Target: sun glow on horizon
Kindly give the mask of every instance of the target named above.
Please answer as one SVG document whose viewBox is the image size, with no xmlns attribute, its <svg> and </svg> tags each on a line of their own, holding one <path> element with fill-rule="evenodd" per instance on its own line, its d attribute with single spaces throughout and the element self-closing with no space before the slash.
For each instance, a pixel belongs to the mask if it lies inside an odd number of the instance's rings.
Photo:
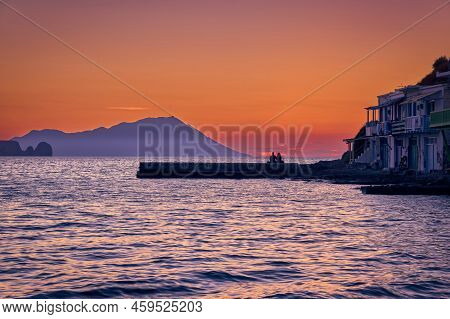
<svg viewBox="0 0 450 319">
<path fill-rule="evenodd" d="M 224 3 L 220 1 L 171 2 L 157 1 L 135 1 L 125 4 L 119 0 L 102 3 L 16 0 L 7 2 L 49 30 L 107 70 L 193 127 L 232 124 L 239 125 L 262 124 L 286 107 L 320 85 L 352 63 L 439 5 L 443 1 L 379 1 L 375 3 L 356 1 L 337 3 L 333 1 L 245 1 L 238 3 Z M 0 6 L 0 35 L 2 39 L 0 61 L 3 75 L 0 79 L 0 139 L 8 139 L 25 134 L 33 129 L 55 128 L 65 131 L 81 131 L 149 117 L 168 116 L 163 111 L 62 45 L 4 6 Z M 284 126 L 293 125 L 313 127 L 307 148 L 312 156 L 336 156 L 347 148 L 341 139 L 355 135 L 365 120 L 364 107 L 375 103 L 377 95 L 390 91 L 401 85 L 416 83 L 430 70 L 435 57 L 450 53 L 450 43 L 441 36 L 450 26 L 449 5 L 377 53 L 276 120 L 271 124 Z"/>
</svg>

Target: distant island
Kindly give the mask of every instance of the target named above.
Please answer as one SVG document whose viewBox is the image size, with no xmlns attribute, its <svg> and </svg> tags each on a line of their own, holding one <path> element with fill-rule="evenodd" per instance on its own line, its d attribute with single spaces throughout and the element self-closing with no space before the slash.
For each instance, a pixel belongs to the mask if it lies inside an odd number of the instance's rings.
<svg viewBox="0 0 450 319">
<path fill-rule="evenodd" d="M 27 147 L 24 152 L 17 141 L 0 141 L 0 156 L 53 156 L 53 150 L 51 145 L 45 142 L 39 142 L 35 149 L 31 146 Z"/>
<path fill-rule="evenodd" d="M 160 117 L 156 118 L 147 118 L 131 123 L 121 123 L 108 128 L 101 127 L 93 130 L 71 133 L 50 129 L 34 130 L 23 136 L 11 139 L 17 142 L 23 147 L 36 147 L 41 141 L 45 141 L 53 146 L 53 156 L 128 156 L 151 157 L 234 157 L 247 156 L 213 140 L 194 128 L 175 117 Z"/>
</svg>

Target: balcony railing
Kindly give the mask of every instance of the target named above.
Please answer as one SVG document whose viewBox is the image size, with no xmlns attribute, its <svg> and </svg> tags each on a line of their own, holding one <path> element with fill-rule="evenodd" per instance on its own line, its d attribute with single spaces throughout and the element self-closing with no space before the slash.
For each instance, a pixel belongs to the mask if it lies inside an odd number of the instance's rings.
<svg viewBox="0 0 450 319">
<path fill-rule="evenodd" d="M 407 132 L 416 131 L 422 130 L 421 129 L 421 120 L 420 116 L 416 116 L 412 117 L 409 117 L 405 119 L 405 128 Z"/>
<path fill-rule="evenodd" d="M 428 115 L 423 115 L 425 116 L 420 116 L 410 117 L 405 119 L 405 128 L 406 132 L 422 132 L 433 131 L 433 129 L 430 125 L 430 116 Z"/>
<path fill-rule="evenodd" d="M 430 125 L 430 116 L 416 116 L 414 117 L 409 117 L 404 120 L 394 121 L 389 121 L 383 122 L 373 121 L 366 123 L 366 136 L 381 136 L 393 134 L 393 135 L 397 134 L 417 132 L 426 132 L 434 129 Z"/>
<path fill-rule="evenodd" d="M 450 109 L 446 109 L 448 110 L 433 112 L 431 114 L 430 123 L 430 127 L 433 128 L 446 127 L 450 126 Z"/>
<path fill-rule="evenodd" d="M 378 135 L 377 132 L 378 121 L 371 121 L 366 123 L 366 136 L 371 136 Z"/>
<path fill-rule="evenodd" d="M 372 121 L 366 123 L 366 136 L 374 136 L 378 135 L 380 136 L 387 135 L 391 134 L 391 122 L 384 122 Z"/>
<path fill-rule="evenodd" d="M 392 124 L 392 134 L 400 134 L 405 133 L 405 122 L 404 120 L 401 120 L 397 121 L 393 121 Z"/>
</svg>

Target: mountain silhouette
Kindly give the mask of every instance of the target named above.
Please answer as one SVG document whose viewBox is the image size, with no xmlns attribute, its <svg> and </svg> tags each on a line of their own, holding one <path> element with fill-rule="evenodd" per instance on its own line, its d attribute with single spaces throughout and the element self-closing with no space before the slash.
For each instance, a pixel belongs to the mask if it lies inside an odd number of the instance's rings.
<svg viewBox="0 0 450 319">
<path fill-rule="evenodd" d="M 67 133 L 57 130 L 48 129 L 40 130 L 34 130 L 23 136 L 11 139 L 18 142 L 23 149 L 29 146 L 36 147 L 38 143 L 44 141 L 52 145 L 54 156 L 122 156 L 157 157 L 238 157 L 247 155 L 235 151 L 205 136 L 204 134 L 174 117 L 161 117 L 157 118 L 147 118 L 131 123 L 121 123 L 108 128 L 101 127 L 93 130 L 74 133 Z"/>
</svg>

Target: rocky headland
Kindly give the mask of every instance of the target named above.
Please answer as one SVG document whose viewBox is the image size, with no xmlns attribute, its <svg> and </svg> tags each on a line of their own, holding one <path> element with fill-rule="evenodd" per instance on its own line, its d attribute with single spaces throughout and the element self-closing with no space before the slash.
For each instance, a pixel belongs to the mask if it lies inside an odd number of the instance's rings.
<svg viewBox="0 0 450 319">
<path fill-rule="evenodd" d="M 0 156 L 53 156 L 53 150 L 51 145 L 45 142 L 40 142 L 34 149 L 31 145 L 24 150 L 21 148 L 19 143 L 15 141 L 0 141 Z"/>
</svg>

